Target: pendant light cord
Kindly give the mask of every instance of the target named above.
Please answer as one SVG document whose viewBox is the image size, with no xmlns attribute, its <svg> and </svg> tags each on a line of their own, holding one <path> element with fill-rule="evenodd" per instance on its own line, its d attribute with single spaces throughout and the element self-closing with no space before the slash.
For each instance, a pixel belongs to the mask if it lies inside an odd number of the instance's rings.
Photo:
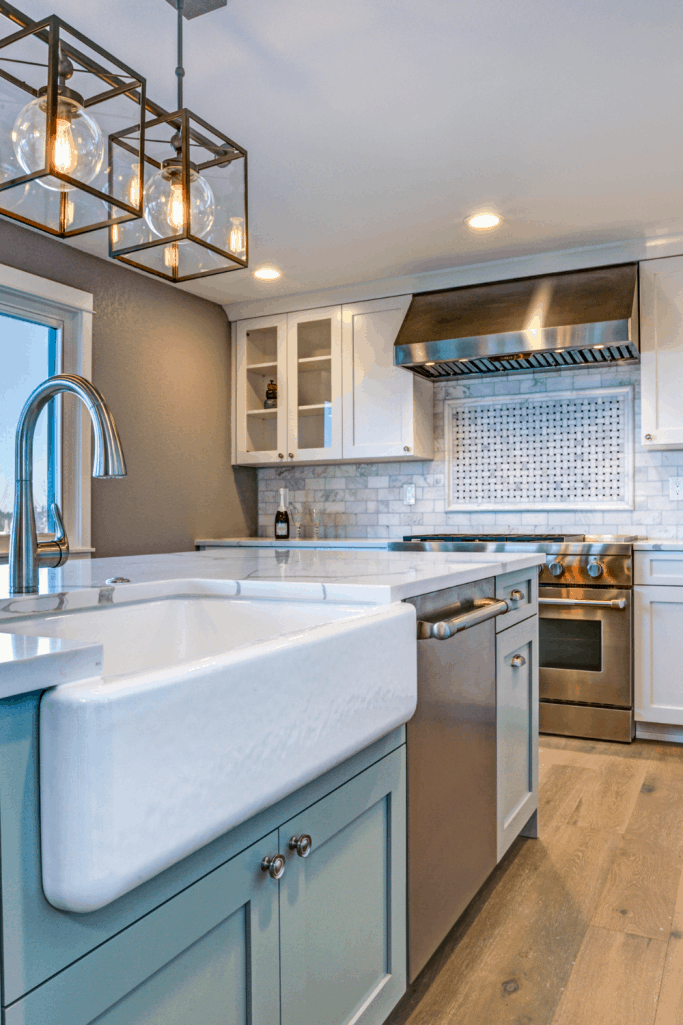
<svg viewBox="0 0 683 1025">
<path fill-rule="evenodd" d="M 182 109 L 183 105 L 183 78 L 185 74 L 183 63 L 183 16 L 184 0 L 176 0 L 177 14 L 177 65 L 176 69 L 177 85 L 178 109 Z"/>
</svg>

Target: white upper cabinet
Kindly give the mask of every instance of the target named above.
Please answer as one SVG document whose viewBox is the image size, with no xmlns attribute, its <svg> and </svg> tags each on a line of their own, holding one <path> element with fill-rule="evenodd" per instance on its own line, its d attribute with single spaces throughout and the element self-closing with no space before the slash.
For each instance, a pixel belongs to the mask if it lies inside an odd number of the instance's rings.
<svg viewBox="0 0 683 1025">
<path fill-rule="evenodd" d="M 432 383 L 402 368 L 394 366 L 394 343 L 411 301 L 409 295 L 342 306 L 343 402 L 343 458 L 351 460 L 366 460 L 396 458 L 430 459 L 433 455 Z"/>
<path fill-rule="evenodd" d="M 286 317 L 265 317 L 238 323 L 236 340 L 235 457 L 236 463 L 264 464 L 285 461 L 288 437 L 287 394 L 287 352 Z M 266 393 L 271 382 L 277 387 L 277 406 L 266 409 Z"/>
<path fill-rule="evenodd" d="M 394 343 L 412 297 L 401 297 L 305 311 L 239 322 L 236 327 L 235 418 L 234 423 L 235 463 L 253 465 L 433 458 L 432 383 L 393 365 Z M 277 406 L 269 409 L 266 391 L 271 383 L 277 384 Z"/>
<path fill-rule="evenodd" d="M 643 447 L 653 449 L 683 449 L 683 406 L 680 383 L 683 376 L 683 256 L 641 262 L 640 267 L 642 423 L 641 440 Z"/>
<path fill-rule="evenodd" d="M 338 460 L 342 457 L 341 348 L 341 311 L 339 306 L 291 314 L 287 318 L 288 445 L 287 460 Z"/>
</svg>

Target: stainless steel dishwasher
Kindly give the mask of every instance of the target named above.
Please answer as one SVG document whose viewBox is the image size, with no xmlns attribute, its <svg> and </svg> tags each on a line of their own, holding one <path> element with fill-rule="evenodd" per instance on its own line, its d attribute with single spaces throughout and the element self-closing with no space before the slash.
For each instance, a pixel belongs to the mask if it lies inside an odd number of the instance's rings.
<svg viewBox="0 0 683 1025">
<path fill-rule="evenodd" d="M 408 794 L 408 976 L 413 981 L 496 865 L 496 698 L 495 617 L 511 608 L 507 602 L 494 599 L 494 578 L 406 599 L 416 608 L 418 637 L 418 707 L 407 728 Z"/>
</svg>

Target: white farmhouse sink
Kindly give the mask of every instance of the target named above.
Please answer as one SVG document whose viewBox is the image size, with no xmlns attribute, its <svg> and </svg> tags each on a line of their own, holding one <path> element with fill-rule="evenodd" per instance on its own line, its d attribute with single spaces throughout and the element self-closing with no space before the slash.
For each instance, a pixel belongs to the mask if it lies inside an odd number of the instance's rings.
<svg viewBox="0 0 683 1025">
<path fill-rule="evenodd" d="M 409 605 L 370 606 L 198 596 L 154 600 L 24 619 L 2 628 L 13 633 L 103 644 L 103 676 L 55 687 L 43 695 L 40 718 L 41 838 L 44 889 L 48 900 L 59 909 L 84 913 L 100 908 L 334 766 L 410 718 L 416 705 L 416 638 L 414 609 Z"/>
</svg>

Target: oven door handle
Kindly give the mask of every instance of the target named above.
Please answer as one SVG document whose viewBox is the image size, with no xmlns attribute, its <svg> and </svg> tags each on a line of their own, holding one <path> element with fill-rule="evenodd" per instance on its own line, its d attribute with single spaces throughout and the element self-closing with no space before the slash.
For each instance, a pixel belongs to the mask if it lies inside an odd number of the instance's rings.
<svg viewBox="0 0 683 1025">
<path fill-rule="evenodd" d="M 438 640 L 446 640 L 458 633 L 475 626 L 512 609 L 516 603 L 513 604 L 505 600 L 487 599 L 475 599 L 473 608 L 458 616 L 434 622 L 423 620 L 417 620 L 417 640 L 433 639 Z"/>
<path fill-rule="evenodd" d="M 626 598 L 607 600 L 566 599 L 551 598 L 539 598 L 539 605 L 576 606 L 609 607 L 615 609 L 625 609 L 628 603 Z"/>
</svg>

